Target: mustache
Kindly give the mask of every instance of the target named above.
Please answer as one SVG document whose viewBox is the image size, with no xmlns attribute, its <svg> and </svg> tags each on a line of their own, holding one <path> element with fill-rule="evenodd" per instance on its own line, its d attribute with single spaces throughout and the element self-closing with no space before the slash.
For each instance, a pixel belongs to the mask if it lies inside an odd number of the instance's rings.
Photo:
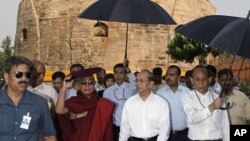
<svg viewBox="0 0 250 141">
<path fill-rule="evenodd" d="M 22 81 L 18 82 L 18 84 L 29 84 L 29 82 L 25 81 Z"/>
</svg>

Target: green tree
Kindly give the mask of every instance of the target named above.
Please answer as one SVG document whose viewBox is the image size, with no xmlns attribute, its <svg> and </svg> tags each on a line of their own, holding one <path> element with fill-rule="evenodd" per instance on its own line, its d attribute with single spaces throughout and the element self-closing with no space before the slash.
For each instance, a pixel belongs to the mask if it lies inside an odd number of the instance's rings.
<svg viewBox="0 0 250 141">
<path fill-rule="evenodd" d="M 2 42 L 0 50 L 0 67 L 1 65 L 0 74 L 0 86 L 2 86 L 4 82 L 3 81 L 3 69 L 2 71 L 3 66 L 3 62 L 8 58 L 13 55 L 13 48 L 15 47 L 11 46 L 11 41 L 12 41 L 10 36 L 6 36 L 6 37 Z"/>
<path fill-rule="evenodd" d="M 166 52 L 171 58 L 177 61 L 183 61 L 187 63 L 191 63 L 194 62 L 195 57 L 196 58 L 198 59 L 200 64 L 204 63 L 206 62 L 206 58 L 209 53 L 213 53 L 211 54 L 215 57 L 218 56 L 220 52 L 219 50 L 208 46 L 199 42 L 185 37 L 177 33 L 176 33 L 174 37 L 171 39 Z"/>
<path fill-rule="evenodd" d="M 239 90 L 246 94 L 250 99 L 250 79 L 247 79 L 243 81 L 239 84 Z"/>
</svg>

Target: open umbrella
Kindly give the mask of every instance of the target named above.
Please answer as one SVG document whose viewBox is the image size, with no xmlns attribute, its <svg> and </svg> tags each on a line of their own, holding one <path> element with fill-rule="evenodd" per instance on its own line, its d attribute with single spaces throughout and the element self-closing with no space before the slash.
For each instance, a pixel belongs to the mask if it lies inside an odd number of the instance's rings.
<svg viewBox="0 0 250 141">
<path fill-rule="evenodd" d="M 250 22 L 249 18 L 250 14 L 250 10 L 247 17 L 248 18 L 232 17 L 230 16 L 214 15 L 203 17 L 190 22 L 176 29 L 176 33 L 177 32 L 189 38 L 199 41 L 208 45 L 212 47 L 215 47 L 222 50 L 230 53 L 234 55 L 236 55 L 247 58 L 250 58 Z"/>
<path fill-rule="evenodd" d="M 212 47 L 215 47 L 222 50 L 230 53 L 234 55 L 230 68 L 231 69 L 236 55 L 246 58 L 250 58 L 250 22 L 249 18 L 250 14 L 250 10 L 246 18 L 234 17 L 230 16 L 216 15 L 214 15 L 203 17 L 190 22 L 176 29 L 176 33 L 177 32 L 189 38 L 199 41 L 208 45 Z M 224 94 L 226 87 L 225 90 L 223 85 L 223 89 L 220 95 L 221 98 Z M 241 70 L 243 63 L 245 59 L 243 59 L 240 70 Z"/>
<path fill-rule="evenodd" d="M 175 22 L 172 18 L 162 7 L 155 3 L 150 0 L 98 0 L 98 1 L 94 3 L 84 10 L 79 16 L 79 18 L 85 18 L 95 20 L 110 21 L 119 22 L 123 22 L 127 23 L 126 34 L 125 59 L 127 57 L 128 28 L 128 23 L 133 23 L 154 24 L 175 24 Z"/>
</svg>

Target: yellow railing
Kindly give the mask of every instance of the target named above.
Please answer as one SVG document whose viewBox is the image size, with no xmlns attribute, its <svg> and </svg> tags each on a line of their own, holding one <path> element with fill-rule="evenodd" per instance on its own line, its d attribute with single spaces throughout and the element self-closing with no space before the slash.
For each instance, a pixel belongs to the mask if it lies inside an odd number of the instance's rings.
<svg viewBox="0 0 250 141">
<path fill-rule="evenodd" d="M 49 82 L 53 81 L 52 80 L 52 74 L 56 71 L 51 70 L 47 70 L 45 74 L 45 76 L 44 81 Z M 184 69 L 181 73 L 181 76 L 185 76 L 186 71 Z M 65 75 L 69 75 L 67 74 L 71 73 L 67 70 L 63 70 L 65 71 L 61 71 L 65 73 Z M 113 71 L 112 70 L 108 70 L 105 72 L 109 73 L 113 73 Z M 163 75 L 167 74 L 166 73 L 166 71 L 163 71 Z"/>
</svg>

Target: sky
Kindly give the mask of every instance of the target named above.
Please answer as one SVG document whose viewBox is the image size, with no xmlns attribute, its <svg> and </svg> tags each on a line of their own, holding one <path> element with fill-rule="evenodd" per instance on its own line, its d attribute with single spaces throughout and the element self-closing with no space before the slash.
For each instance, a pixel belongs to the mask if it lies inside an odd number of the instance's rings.
<svg viewBox="0 0 250 141">
<path fill-rule="evenodd" d="M 15 36 L 16 28 L 17 15 L 18 9 L 18 5 L 20 0 L 0 0 L 0 44 L 2 43 L 3 39 L 7 36 L 11 36 L 12 41 L 12 45 L 13 44 Z M 216 9 L 216 14 L 219 15 L 225 15 L 242 17 L 246 17 L 248 12 L 250 9 L 250 0 L 210 0 L 215 7 Z"/>
</svg>

